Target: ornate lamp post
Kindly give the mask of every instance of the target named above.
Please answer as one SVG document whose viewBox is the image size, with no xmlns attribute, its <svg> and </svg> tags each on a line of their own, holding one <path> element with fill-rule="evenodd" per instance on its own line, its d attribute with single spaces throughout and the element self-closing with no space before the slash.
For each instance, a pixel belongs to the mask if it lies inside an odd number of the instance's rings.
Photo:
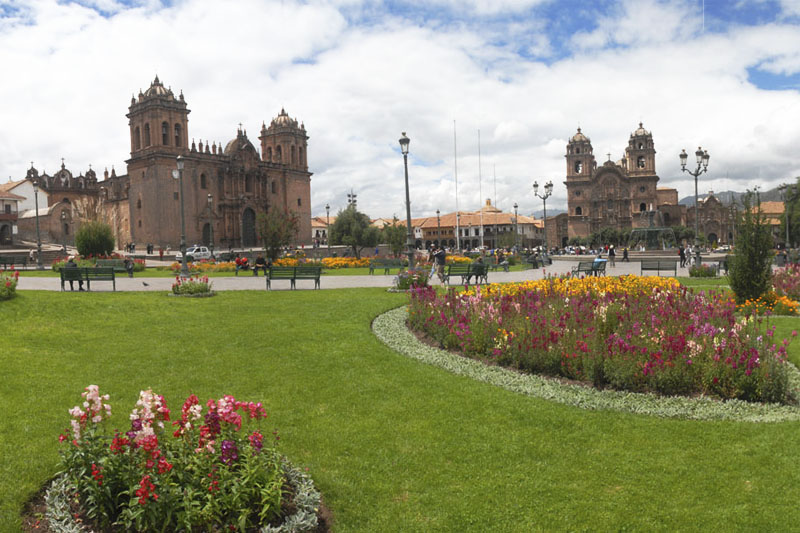
<svg viewBox="0 0 800 533">
<path fill-rule="evenodd" d="M 546 202 L 547 198 L 548 198 L 552 195 L 553 187 L 552 180 L 544 185 L 544 192 L 541 196 L 538 192 L 539 186 L 536 180 L 533 185 L 533 188 L 535 196 L 543 200 L 544 210 L 544 254 L 546 257 L 548 248 L 547 229 Z"/>
<path fill-rule="evenodd" d="M 209 193 L 207 196 L 207 202 L 209 213 L 209 228 L 210 232 L 209 239 L 209 248 L 213 259 L 214 256 L 214 233 L 213 227 L 214 223 L 213 208 L 213 196 Z"/>
<path fill-rule="evenodd" d="M 403 131 L 402 136 L 399 141 L 404 160 L 405 180 L 406 207 L 407 221 L 407 252 L 409 265 L 408 267 L 410 271 L 414 266 L 414 245 L 411 221 L 410 208 L 410 200 L 408 174 L 407 155 L 408 155 L 410 140 Z"/>
<path fill-rule="evenodd" d="M 709 162 L 709 154 L 700 147 L 695 151 L 697 166 L 694 172 L 686 168 L 688 156 L 684 148 L 679 156 L 681 163 L 682 171 L 686 172 L 694 176 L 695 186 L 695 229 L 694 244 L 696 255 L 696 265 L 700 265 L 701 257 L 699 249 L 699 228 L 698 191 L 698 176 L 707 171 L 707 167 Z"/>
<path fill-rule="evenodd" d="M 329 217 L 330 209 L 330 205 L 326 203 L 325 210 L 326 208 L 326 238 L 328 254 L 328 257 L 330 257 L 330 224 Z"/>
<path fill-rule="evenodd" d="M 436 210 L 437 220 L 437 242 L 438 240 L 440 246 L 442 246 L 441 240 L 440 221 L 440 210 L 438 209 Z"/>
<path fill-rule="evenodd" d="M 61 212 L 62 234 L 63 251 L 66 255 L 66 239 L 67 241 L 66 232 L 67 216 L 66 211 L 62 210 Z"/>
<path fill-rule="evenodd" d="M 38 196 L 39 185 L 38 179 L 33 181 L 33 185 L 35 198 L 35 223 L 37 238 L 37 270 L 43 270 L 44 268 L 42 262 L 42 246 L 41 241 L 39 219 Z"/>
<path fill-rule="evenodd" d="M 518 238 L 519 233 L 518 230 L 518 205 L 516 202 L 513 204 L 514 212 L 514 230 L 515 234 L 514 245 L 515 249 L 517 248 Z"/>
<path fill-rule="evenodd" d="M 186 254 L 185 224 L 184 207 L 183 178 L 183 172 L 185 163 L 183 157 L 179 155 L 177 158 L 177 177 L 179 181 L 180 208 L 181 226 L 181 233 L 179 246 L 182 254 L 180 276 L 185 279 L 189 277 Z"/>
</svg>

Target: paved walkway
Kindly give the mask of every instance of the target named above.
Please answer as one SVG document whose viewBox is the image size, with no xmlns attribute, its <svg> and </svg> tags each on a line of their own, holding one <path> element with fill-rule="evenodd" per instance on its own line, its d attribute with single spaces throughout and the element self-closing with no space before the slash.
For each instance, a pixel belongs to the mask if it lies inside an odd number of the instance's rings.
<svg viewBox="0 0 800 533">
<path fill-rule="evenodd" d="M 395 274 L 389 275 L 376 274 L 359 276 L 337 275 L 323 275 L 321 279 L 321 290 L 368 287 L 392 287 Z M 550 267 L 505 273 L 501 271 L 489 273 L 489 282 L 516 282 L 543 278 L 545 274 L 557 275 L 570 272 L 578 259 L 556 259 Z M 144 273 L 139 273 L 133 279 L 122 275 L 116 279 L 116 291 L 169 291 L 176 278 L 150 278 Z M 266 290 L 266 281 L 262 274 L 256 277 L 248 273 L 238 276 L 218 277 L 210 278 L 214 291 L 249 290 Z M 31 277 L 21 276 L 17 290 L 60 290 L 60 279 L 56 277 Z M 626 263 L 617 260 L 616 267 L 607 267 L 607 275 L 640 274 L 640 265 L 637 261 Z M 112 292 L 111 282 L 96 282 L 92 287 L 92 292 Z M 272 283 L 273 290 L 289 290 L 289 280 L 279 280 Z M 297 281 L 297 290 L 313 290 L 314 285 L 313 281 Z M 688 269 L 678 268 L 678 276 L 688 276 Z M 439 280 L 434 278 L 433 284 L 438 286 Z"/>
</svg>

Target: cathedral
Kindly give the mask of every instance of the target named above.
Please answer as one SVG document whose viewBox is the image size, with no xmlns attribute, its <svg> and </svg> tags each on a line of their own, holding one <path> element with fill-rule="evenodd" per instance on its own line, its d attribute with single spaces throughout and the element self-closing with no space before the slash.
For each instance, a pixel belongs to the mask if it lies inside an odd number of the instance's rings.
<svg viewBox="0 0 800 533">
<path fill-rule="evenodd" d="M 56 242 L 73 242 L 74 231 L 82 220 L 100 219 L 110 223 L 119 248 L 129 241 L 142 247 L 148 242 L 157 247 L 178 248 L 181 231 L 181 193 L 176 171 L 178 155 L 183 159 L 183 203 L 187 244 L 213 242 L 216 247 L 254 247 L 259 245 L 255 216 L 270 209 L 291 210 L 298 215 L 300 223 L 296 244 L 308 244 L 310 240 L 310 176 L 307 161 L 307 135 L 304 124 L 290 117 L 284 110 L 267 125 L 263 123 L 258 137 L 260 150 L 256 148 L 240 124 L 234 138 L 225 144 L 189 141 L 189 110 L 182 92 L 177 96 L 156 77 L 147 90 L 131 98 L 127 115 L 130 134 L 130 157 L 127 161 L 127 175 L 117 175 L 114 169 L 99 182 L 91 167 L 84 175 L 74 176 L 62 162 L 61 169 L 52 176 L 40 173 L 32 166 L 27 173 L 26 180 L 37 181 L 47 200 L 48 209 L 40 212 L 40 217 L 61 212 L 61 223 L 51 224 L 50 239 Z"/>
<path fill-rule="evenodd" d="M 657 187 L 659 179 L 655 166 L 655 151 L 652 134 L 644 129 L 640 122 L 638 129 L 631 133 L 623 158 L 614 162 L 608 153 L 608 160 L 598 166 L 590 139 L 578 128 L 577 133 L 570 138 L 566 150 L 566 185 L 568 201 L 568 238 L 584 237 L 607 228 L 625 231 L 650 225 L 650 213 L 655 213 L 655 225 L 671 226 L 682 223 L 678 200 L 677 190 Z"/>
</svg>

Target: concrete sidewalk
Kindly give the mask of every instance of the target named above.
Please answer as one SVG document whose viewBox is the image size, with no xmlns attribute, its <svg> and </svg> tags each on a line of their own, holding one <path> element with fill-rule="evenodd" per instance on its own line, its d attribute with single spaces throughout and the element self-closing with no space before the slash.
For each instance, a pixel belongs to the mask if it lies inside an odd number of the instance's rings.
<svg viewBox="0 0 800 533">
<path fill-rule="evenodd" d="M 321 290 L 369 287 L 392 287 L 396 274 L 388 275 L 379 274 L 355 276 L 322 274 L 321 283 Z M 528 280 L 542 279 L 546 274 L 557 275 L 568 273 L 579 261 L 561 259 L 555 261 L 549 267 L 529 270 L 506 272 L 498 271 L 489 273 L 489 283 L 517 282 Z M 143 272 L 132 278 L 124 276 L 116 277 L 116 291 L 170 291 L 175 277 L 157 278 L 150 278 Z M 214 291 L 253 290 L 266 290 L 266 281 L 262 274 L 256 277 L 248 273 L 237 276 L 218 277 L 210 278 Z M 43 290 L 60 291 L 60 279 L 56 277 L 29 277 L 21 276 L 17 290 Z M 615 267 L 607 266 L 607 275 L 615 276 L 640 273 L 640 263 L 636 262 L 624 263 L 618 260 Z M 112 292 L 111 282 L 95 282 L 92 287 L 92 292 Z M 290 284 L 288 280 L 273 281 L 272 290 L 289 290 Z M 314 285 L 313 281 L 301 280 L 297 282 L 297 290 L 313 290 Z M 688 269 L 678 268 L 678 276 L 688 276 Z M 438 279 L 434 278 L 432 282 L 435 287 L 439 285 Z"/>
</svg>

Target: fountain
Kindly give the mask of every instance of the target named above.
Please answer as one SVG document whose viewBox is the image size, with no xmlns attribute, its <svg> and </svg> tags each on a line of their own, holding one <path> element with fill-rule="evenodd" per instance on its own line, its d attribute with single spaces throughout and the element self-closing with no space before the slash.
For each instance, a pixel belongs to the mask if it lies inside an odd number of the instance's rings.
<svg viewBox="0 0 800 533">
<path fill-rule="evenodd" d="M 661 251 L 677 249 L 677 241 L 672 228 L 666 227 L 655 226 L 654 219 L 657 213 L 650 204 L 650 210 L 642 212 L 642 216 L 648 218 L 649 224 L 647 228 L 637 228 L 632 230 L 629 240 L 628 246 L 630 250 L 649 251 Z"/>
</svg>

